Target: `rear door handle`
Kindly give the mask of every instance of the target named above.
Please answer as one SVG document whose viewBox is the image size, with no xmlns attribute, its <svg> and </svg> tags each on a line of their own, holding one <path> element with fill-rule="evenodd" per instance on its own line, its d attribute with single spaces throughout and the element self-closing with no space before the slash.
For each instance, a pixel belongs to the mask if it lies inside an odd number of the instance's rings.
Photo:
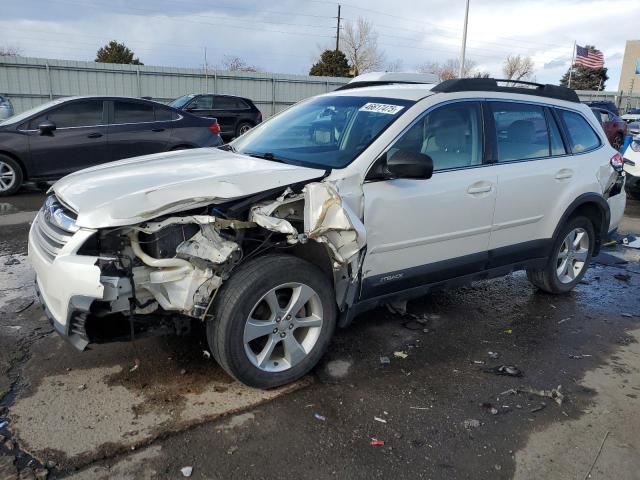
<svg viewBox="0 0 640 480">
<path fill-rule="evenodd" d="M 559 171 L 558 171 L 555 176 L 554 178 L 557 180 L 563 180 L 572 178 L 573 174 L 573 171 L 569 169 L 563 169 Z"/>
<path fill-rule="evenodd" d="M 94 132 L 87 135 L 87 138 L 99 138 L 103 136 L 101 133 L 97 132 Z"/>
<path fill-rule="evenodd" d="M 155 132 L 162 132 L 166 129 L 165 128 L 159 127 L 158 128 L 154 128 L 150 131 Z"/>
</svg>

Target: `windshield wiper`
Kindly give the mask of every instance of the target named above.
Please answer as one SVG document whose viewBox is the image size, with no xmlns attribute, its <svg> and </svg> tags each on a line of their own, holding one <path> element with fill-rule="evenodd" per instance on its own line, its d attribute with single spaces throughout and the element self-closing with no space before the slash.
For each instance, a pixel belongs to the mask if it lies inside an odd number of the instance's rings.
<svg viewBox="0 0 640 480">
<path fill-rule="evenodd" d="M 245 153 L 248 155 L 255 158 L 258 158 L 281 163 L 286 163 L 281 159 L 277 158 L 272 152 L 267 152 L 263 153 Z"/>
<path fill-rule="evenodd" d="M 225 144 L 216 148 L 225 151 L 230 151 L 234 153 L 237 153 L 236 149 L 230 144 Z"/>
</svg>

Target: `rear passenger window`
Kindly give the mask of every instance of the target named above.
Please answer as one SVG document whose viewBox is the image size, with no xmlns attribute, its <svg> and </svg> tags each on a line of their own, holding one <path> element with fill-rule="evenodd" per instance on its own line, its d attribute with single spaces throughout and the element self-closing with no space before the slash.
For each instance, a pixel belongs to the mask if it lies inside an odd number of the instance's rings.
<svg viewBox="0 0 640 480">
<path fill-rule="evenodd" d="M 214 109 L 219 110 L 232 110 L 238 108 L 237 103 L 233 97 L 216 96 L 214 102 Z"/>
<path fill-rule="evenodd" d="M 570 146 L 573 153 L 578 153 L 594 149 L 601 145 L 600 139 L 583 116 L 577 113 L 564 110 L 557 110 L 565 125 L 569 139 Z"/>
<path fill-rule="evenodd" d="M 149 122 L 155 121 L 154 109 L 153 105 L 142 103 L 132 102 L 114 101 L 114 124 L 136 123 Z"/>
<path fill-rule="evenodd" d="M 173 113 L 174 113 L 171 109 L 160 106 L 155 106 L 155 120 L 158 121 L 169 121 L 173 119 Z"/>
<path fill-rule="evenodd" d="M 463 102 L 442 106 L 430 112 L 420 119 L 403 135 L 396 142 L 389 151 L 389 155 L 400 149 L 427 154 L 433 159 L 434 171 L 474 166 L 482 164 L 482 118 L 479 104 L 474 102 Z"/>
<path fill-rule="evenodd" d="M 491 108 L 496 126 L 498 157 L 498 162 L 548 157 L 550 150 L 550 140 L 543 106 L 504 102 L 491 102 Z"/>
</svg>

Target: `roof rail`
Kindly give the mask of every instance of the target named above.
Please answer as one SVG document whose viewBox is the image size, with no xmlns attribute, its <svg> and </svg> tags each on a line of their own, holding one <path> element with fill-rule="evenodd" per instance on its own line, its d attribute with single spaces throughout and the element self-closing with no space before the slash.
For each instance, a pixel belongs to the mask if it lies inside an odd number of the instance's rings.
<svg viewBox="0 0 640 480">
<path fill-rule="evenodd" d="M 557 99 L 572 102 L 579 103 L 580 101 L 575 91 L 569 88 L 555 85 L 516 80 L 485 78 L 463 78 L 444 81 L 433 87 L 430 91 L 444 93 L 468 91 L 479 91 L 500 92 L 525 94 Z M 504 86 L 498 85 L 498 82 L 503 82 L 509 84 L 509 86 Z M 522 85 L 527 85 L 524 87 L 510 86 L 515 84 Z"/>
<path fill-rule="evenodd" d="M 400 72 L 370 72 L 365 74 L 359 75 L 346 84 L 335 90 L 343 90 L 373 86 L 397 84 L 426 84 L 433 85 L 438 83 L 437 75 L 429 74 L 410 73 Z"/>
</svg>

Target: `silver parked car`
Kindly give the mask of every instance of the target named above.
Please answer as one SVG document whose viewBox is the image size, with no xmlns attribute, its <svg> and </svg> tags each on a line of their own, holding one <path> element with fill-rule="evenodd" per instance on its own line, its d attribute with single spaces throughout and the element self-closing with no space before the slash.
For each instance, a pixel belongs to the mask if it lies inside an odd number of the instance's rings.
<svg viewBox="0 0 640 480">
<path fill-rule="evenodd" d="M 8 118 L 14 115 L 14 110 L 12 104 L 8 98 L 0 95 L 0 121 Z"/>
</svg>

